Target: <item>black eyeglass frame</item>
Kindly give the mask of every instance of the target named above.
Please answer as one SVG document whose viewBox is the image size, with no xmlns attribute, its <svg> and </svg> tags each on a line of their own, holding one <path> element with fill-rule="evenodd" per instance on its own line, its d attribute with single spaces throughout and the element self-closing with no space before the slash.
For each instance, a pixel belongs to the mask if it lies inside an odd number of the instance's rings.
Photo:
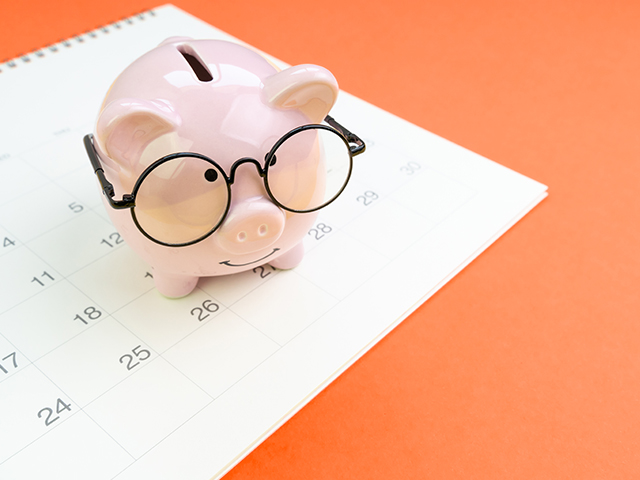
<svg viewBox="0 0 640 480">
<path fill-rule="evenodd" d="M 123 194 L 121 200 L 114 199 L 115 193 L 113 185 L 107 180 L 98 154 L 95 148 L 92 134 L 85 135 L 83 141 L 91 164 L 100 184 L 102 191 L 111 207 L 118 210 L 130 208 L 133 222 L 144 236 L 155 243 L 170 247 L 182 247 L 198 243 L 214 233 L 224 221 L 228 213 L 231 202 L 231 186 L 235 180 L 235 173 L 238 167 L 245 163 L 251 163 L 256 166 L 259 176 L 263 178 L 265 188 L 271 200 L 282 209 L 295 213 L 310 213 L 325 207 L 337 199 L 346 187 L 351 176 L 353 165 L 353 157 L 363 153 L 366 148 L 365 143 L 356 135 L 351 132 L 336 121 L 331 116 L 327 115 L 324 120 L 330 126 L 319 124 L 308 124 L 297 127 L 288 132 L 279 139 L 265 156 L 264 168 L 257 159 L 250 157 L 243 157 L 237 160 L 232 164 L 229 176 L 217 162 L 207 156 L 193 152 L 180 152 L 167 155 L 151 163 L 140 175 L 136 181 L 131 194 Z M 145 231 L 138 221 L 135 212 L 135 199 L 142 182 L 154 169 L 167 162 L 182 157 L 197 158 L 211 164 L 218 172 L 222 173 L 227 189 L 227 202 L 225 210 L 217 224 L 206 234 L 192 241 L 177 244 L 164 242 L 153 237 Z M 321 129 L 335 133 L 343 140 L 349 153 L 349 171 L 341 188 L 332 198 L 321 205 L 312 209 L 304 210 L 298 210 L 287 207 L 278 201 L 271 191 L 268 181 L 268 168 L 274 164 L 275 152 L 287 139 L 300 132 L 312 129 Z"/>
</svg>

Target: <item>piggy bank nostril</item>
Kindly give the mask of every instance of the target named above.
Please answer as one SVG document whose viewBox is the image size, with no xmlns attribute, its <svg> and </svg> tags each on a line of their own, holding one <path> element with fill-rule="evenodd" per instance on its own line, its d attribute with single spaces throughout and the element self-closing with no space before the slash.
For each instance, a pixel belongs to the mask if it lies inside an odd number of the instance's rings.
<svg viewBox="0 0 640 480">
<path fill-rule="evenodd" d="M 217 245 L 230 254 L 237 255 L 243 255 L 263 250 L 268 253 L 267 249 L 280 239 L 285 227 L 286 218 L 282 210 L 265 198 L 261 197 L 248 199 L 231 206 L 231 213 L 227 219 L 214 237 L 214 241 Z"/>
</svg>

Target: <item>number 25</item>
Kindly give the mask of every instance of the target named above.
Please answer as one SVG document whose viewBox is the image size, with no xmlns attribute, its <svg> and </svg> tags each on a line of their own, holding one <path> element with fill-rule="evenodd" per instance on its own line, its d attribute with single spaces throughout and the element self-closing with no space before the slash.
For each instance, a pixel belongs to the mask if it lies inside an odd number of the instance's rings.
<svg viewBox="0 0 640 480">
<path fill-rule="evenodd" d="M 150 350 L 143 349 L 141 345 L 139 345 L 132 349 L 132 353 L 135 355 L 135 359 L 131 354 L 125 354 L 119 358 L 119 362 L 123 365 L 126 360 L 126 363 L 127 370 L 130 370 L 140 364 L 140 362 L 147 360 L 151 355 Z M 134 361 L 137 359 L 139 361 Z"/>
</svg>

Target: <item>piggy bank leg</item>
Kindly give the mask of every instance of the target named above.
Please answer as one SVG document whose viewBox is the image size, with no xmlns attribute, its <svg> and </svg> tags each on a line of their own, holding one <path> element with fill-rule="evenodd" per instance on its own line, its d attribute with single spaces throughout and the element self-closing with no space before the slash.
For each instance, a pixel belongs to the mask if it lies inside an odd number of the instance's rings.
<svg viewBox="0 0 640 480">
<path fill-rule="evenodd" d="M 192 292 L 196 285 L 200 277 L 168 273 L 154 269 L 153 275 L 155 285 L 158 291 L 163 295 L 170 298 L 177 298 L 185 296 Z"/>
<path fill-rule="evenodd" d="M 276 268 L 285 270 L 293 268 L 297 266 L 301 261 L 304 255 L 304 247 L 302 241 L 295 246 L 291 249 L 270 262 L 269 261 L 270 265 Z"/>
</svg>

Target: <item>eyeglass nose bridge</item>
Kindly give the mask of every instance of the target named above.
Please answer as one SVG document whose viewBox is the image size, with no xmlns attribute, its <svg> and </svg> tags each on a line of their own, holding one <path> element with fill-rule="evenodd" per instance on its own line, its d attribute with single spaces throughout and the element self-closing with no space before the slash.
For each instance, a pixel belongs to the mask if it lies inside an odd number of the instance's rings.
<svg viewBox="0 0 640 480">
<path fill-rule="evenodd" d="M 241 166 L 242 164 L 249 163 L 253 164 L 256 168 L 260 177 L 265 178 L 266 174 L 266 168 L 263 168 L 259 161 L 251 157 L 244 157 L 237 160 L 232 164 L 229 175 L 228 182 L 231 186 L 235 181 L 235 177 L 237 168 Z"/>
</svg>

